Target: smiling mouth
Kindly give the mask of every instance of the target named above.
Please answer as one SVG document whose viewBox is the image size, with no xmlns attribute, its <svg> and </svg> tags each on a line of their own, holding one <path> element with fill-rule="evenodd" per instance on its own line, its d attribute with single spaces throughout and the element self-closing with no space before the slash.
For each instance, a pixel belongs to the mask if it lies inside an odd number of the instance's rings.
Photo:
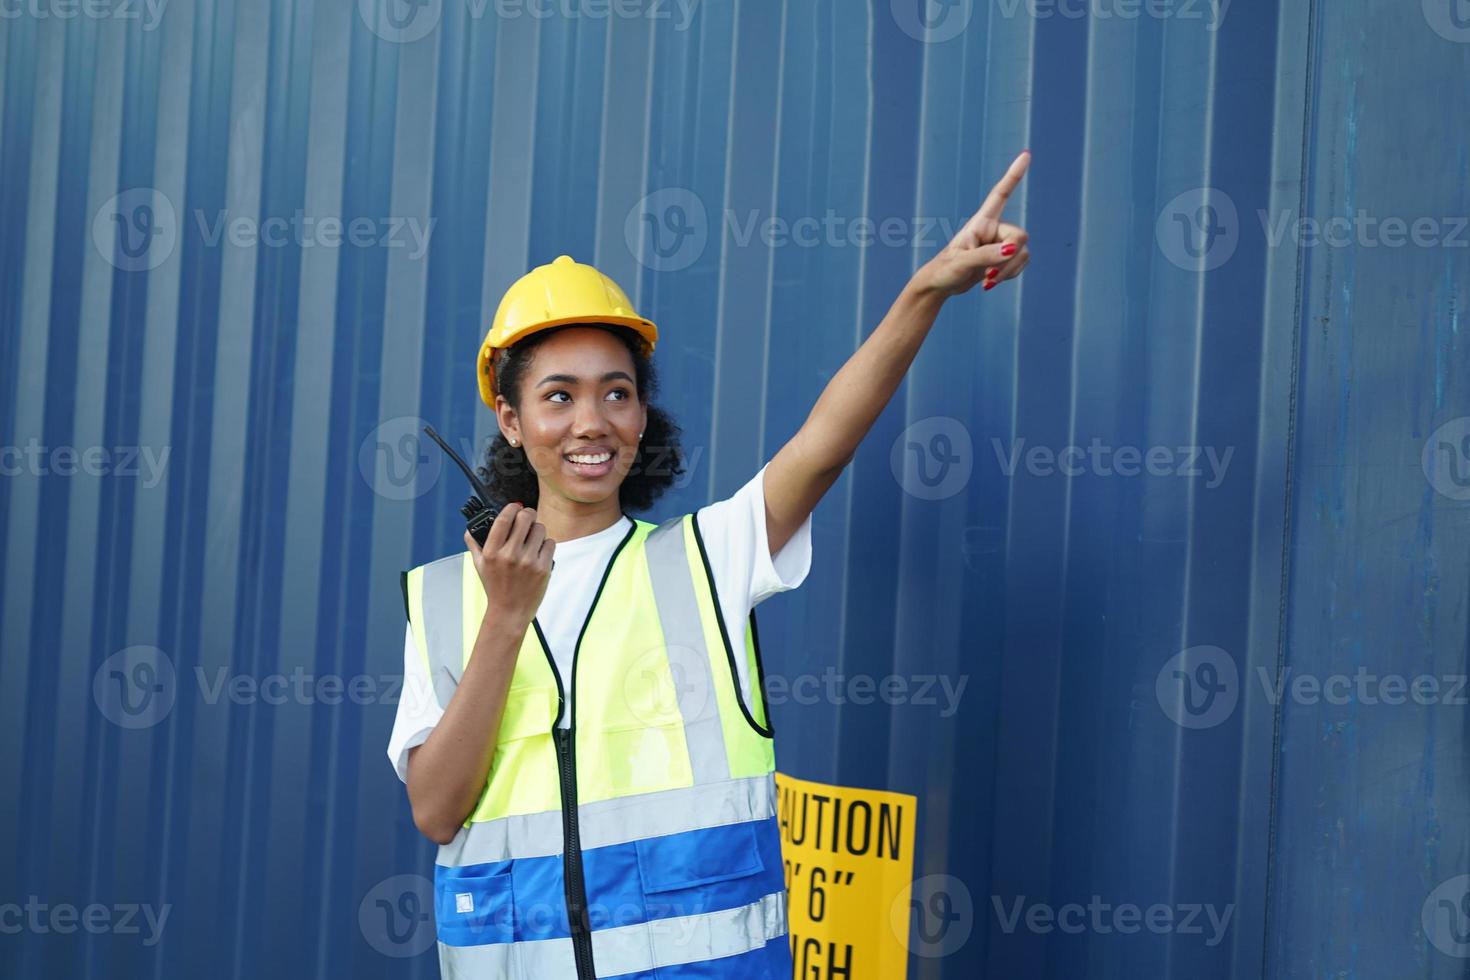
<svg viewBox="0 0 1470 980">
<path fill-rule="evenodd" d="M 585 477 L 599 477 L 607 474 L 612 469 L 613 454 L 606 452 L 598 453 L 585 453 L 564 454 L 564 458 L 572 472 Z"/>
</svg>

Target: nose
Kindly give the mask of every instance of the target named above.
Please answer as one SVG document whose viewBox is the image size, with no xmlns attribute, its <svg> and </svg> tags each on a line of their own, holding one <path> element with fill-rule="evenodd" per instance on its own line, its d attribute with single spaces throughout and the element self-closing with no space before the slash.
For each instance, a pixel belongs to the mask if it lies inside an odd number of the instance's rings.
<svg viewBox="0 0 1470 980">
<path fill-rule="evenodd" d="M 574 417 L 573 434 L 580 438 L 595 438 L 604 434 L 607 428 L 603 405 L 596 399 L 583 399 L 578 402 Z"/>
</svg>

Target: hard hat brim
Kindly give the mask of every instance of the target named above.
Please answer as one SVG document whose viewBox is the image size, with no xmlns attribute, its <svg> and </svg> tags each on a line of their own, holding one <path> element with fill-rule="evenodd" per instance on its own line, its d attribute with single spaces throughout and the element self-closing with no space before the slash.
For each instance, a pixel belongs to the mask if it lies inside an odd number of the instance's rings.
<svg viewBox="0 0 1470 980">
<path fill-rule="evenodd" d="M 657 339 L 657 327 L 650 321 L 640 317 L 629 317 L 613 315 L 588 315 L 554 319 L 530 325 L 519 331 L 502 347 L 491 347 L 488 337 L 482 344 L 477 361 L 478 384 L 482 400 L 492 411 L 495 407 L 496 395 L 494 384 L 494 351 L 508 348 L 530 335 L 551 328 L 575 324 L 608 324 L 626 326 L 636 331 L 643 340 L 649 355 L 653 352 Z"/>
</svg>

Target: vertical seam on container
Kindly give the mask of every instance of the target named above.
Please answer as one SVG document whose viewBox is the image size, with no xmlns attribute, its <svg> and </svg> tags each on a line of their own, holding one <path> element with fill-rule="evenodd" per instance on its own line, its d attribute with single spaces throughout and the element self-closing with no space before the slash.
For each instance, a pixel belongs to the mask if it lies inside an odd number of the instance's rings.
<svg viewBox="0 0 1470 980">
<path fill-rule="evenodd" d="M 1305 247 L 1298 241 L 1296 265 L 1296 294 L 1292 320 L 1292 346 L 1288 400 L 1281 556 L 1281 581 L 1279 590 L 1276 676 L 1278 681 L 1285 669 L 1291 569 L 1292 510 L 1296 448 L 1297 398 L 1300 381 L 1301 351 L 1305 305 Z M 1271 954 L 1272 888 L 1278 827 L 1282 736 L 1285 699 L 1277 699 L 1273 720 L 1271 771 L 1268 801 L 1268 824 L 1262 925 L 1261 977 L 1267 976 Z M 1298 213 L 1304 215 L 1309 195 L 1312 127 L 1314 116 L 1318 17 L 1320 0 L 1309 0 L 1307 14 L 1307 42 L 1302 119 L 1302 132 Z"/>
</svg>

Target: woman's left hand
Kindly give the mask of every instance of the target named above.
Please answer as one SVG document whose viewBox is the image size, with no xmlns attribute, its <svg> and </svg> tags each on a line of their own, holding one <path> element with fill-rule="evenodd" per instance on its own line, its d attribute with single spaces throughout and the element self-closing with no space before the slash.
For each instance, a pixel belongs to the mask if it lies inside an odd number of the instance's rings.
<svg viewBox="0 0 1470 980">
<path fill-rule="evenodd" d="M 1017 276 L 1029 261 L 1028 236 L 1024 229 L 1001 221 L 1001 216 L 1006 204 L 1025 174 L 1030 162 L 1030 151 L 1022 151 L 982 205 L 949 244 L 915 274 L 915 285 L 924 290 L 931 290 L 945 297 L 964 293 L 983 280 L 987 291 L 1002 282 Z"/>
</svg>

